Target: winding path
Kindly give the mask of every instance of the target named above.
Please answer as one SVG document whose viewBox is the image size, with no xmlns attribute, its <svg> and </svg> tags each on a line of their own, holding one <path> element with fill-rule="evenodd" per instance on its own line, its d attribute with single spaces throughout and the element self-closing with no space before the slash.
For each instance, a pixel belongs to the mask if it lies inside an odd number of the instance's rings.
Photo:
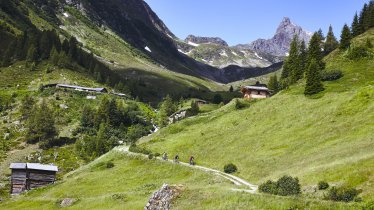
<svg viewBox="0 0 374 210">
<path fill-rule="evenodd" d="M 258 186 L 250 183 L 236 176 L 229 174 L 213 169 L 197 165 L 191 166 L 190 164 L 183 162 L 179 162 L 179 164 L 184 166 L 193 168 L 198 169 L 205 172 L 211 173 L 217 176 L 219 176 L 234 183 L 237 186 L 243 186 L 247 188 L 248 189 L 240 189 L 234 188 L 231 190 L 235 191 L 244 192 L 248 193 L 255 194 L 258 189 Z M 122 152 L 131 155 L 142 156 L 146 157 L 146 155 L 137 153 L 130 152 L 128 146 L 119 146 L 121 147 L 116 147 L 114 150 Z M 168 160 L 168 162 L 173 162 L 173 160 Z M 161 158 L 157 158 L 158 160 L 162 160 Z"/>
</svg>

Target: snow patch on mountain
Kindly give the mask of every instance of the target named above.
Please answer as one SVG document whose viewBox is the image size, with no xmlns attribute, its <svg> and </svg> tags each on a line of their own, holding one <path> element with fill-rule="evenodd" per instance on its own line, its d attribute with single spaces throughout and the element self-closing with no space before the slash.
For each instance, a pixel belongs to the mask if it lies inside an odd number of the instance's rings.
<svg viewBox="0 0 374 210">
<path fill-rule="evenodd" d="M 201 44 L 199 44 L 189 41 L 188 44 L 195 47 L 197 47 Z"/>
<path fill-rule="evenodd" d="M 149 52 L 152 52 L 150 48 L 149 48 L 147 45 L 144 49 Z"/>
</svg>

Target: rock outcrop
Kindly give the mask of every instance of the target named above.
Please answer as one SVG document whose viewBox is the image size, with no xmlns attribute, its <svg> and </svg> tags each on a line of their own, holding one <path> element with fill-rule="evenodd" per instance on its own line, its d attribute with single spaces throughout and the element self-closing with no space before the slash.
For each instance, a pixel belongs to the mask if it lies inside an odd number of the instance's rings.
<svg viewBox="0 0 374 210">
<path fill-rule="evenodd" d="M 171 206 L 172 201 L 179 195 L 181 190 L 181 186 L 169 186 L 168 184 L 164 184 L 161 189 L 157 191 L 152 195 L 147 204 L 144 208 L 144 210 L 169 210 Z"/>
<path fill-rule="evenodd" d="M 189 35 L 185 40 L 186 43 L 203 44 L 214 44 L 224 46 L 228 46 L 227 42 L 222 39 L 218 37 L 200 37 L 192 35 Z"/>
</svg>

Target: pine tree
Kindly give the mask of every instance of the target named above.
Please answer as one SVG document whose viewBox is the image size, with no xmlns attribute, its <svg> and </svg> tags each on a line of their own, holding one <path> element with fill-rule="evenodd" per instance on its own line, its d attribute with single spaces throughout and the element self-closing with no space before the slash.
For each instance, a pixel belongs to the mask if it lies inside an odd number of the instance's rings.
<svg viewBox="0 0 374 210">
<path fill-rule="evenodd" d="M 352 35 L 353 37 L 357 36 L 361 34 L 361 31 L 359 23 L 359 19 L 357 13 L 356 13 L 353 20 L 351 27 Z"/>
<path fill-rule="evenodd" d="M 347 24 L 345 24 L 342 30 L 341 38 L 340 43 L 340 48 L 341 50 L 345 50 L 349 48 L 351 41 L 351 33 L 349 28 Z"/>
<path fill-rule="evenodd" d="M 274 94 L 278 92 L 280 89 L 280 85 L 277 78 L 277 75 L 274 75 L 270 77 L 268 84 L 268 88 L 272 91 L 273 91 Z"/>
<path fill-rule="evenodd" d="M 38 56 L 37 51 L 37 49 L 33 43 L 28 50 L 27 56 L 27 60 L 28 62 L 32 62 L 37 61 Z"/>
<path fill-rule="evenodd" d="M 301 72 L 299 68 L 300 68 L 299 53 L 299 40 L 297 36 L 295 35 L 290 45 L 289 57 L 287 58 L 287 62 L 289 66 L 290 76 L 290 82 L 293 83 L 300 79 L 300 72 Z"/>
<path fill-rule="evenodd" d="M 304 94 L 307 95 L 312 95 L 320 92 L 324 90 L 323 85 L 321 81 L 321 72 L 318 65 L 317 61 L 314 59 L 312 59 L 306 74 L 306 84 Z"/>
<path fill-rule="evenodd" d="M 300 48 L 299 51 L 300 52 L 299 57 L 299 65 L 300 63 L 299 72 L 299 79 L 303 78 L 307 67 L 308 59 L 308 53 L 306 47 L 305 41 L 303 40 L 300 45 L 299 48 Z"/>
<path fill-rule="evenodd" d="M 285 80 L 286 79 L 290 76 L 290 70 L 289 66 L 288 59 L 286 59 L 283 64 L 281 76 L 281 80 Z"/>
<path fill-rule="evenodd" d="M 328 35 L 327 33 L 326 41 L 324 45 L 324 48 L 325 54 L 329 54 L 330 53 L 337 48 L 339 44 L 333 32 L 333 29 L 331 25 L 329 27 Z"/>
<path fill-rule="evenodd" d="M 321 41 L 324 41 L 325 39 L 325 38 L 324 34 L 321 28 L 317 31 L 317 32 Z"/>
<path fill-rule="evenodd" d="M 229 89 L 229 92 L 233 92 L 234 90 L 233 86 L 231 85 Z"/>
<path fill-rule="evenodd" d="M 9 66 L 12 62 L 12 60 L 15 54 L 16 46 L 17 48 L 17 43 L 16 41 L 12 41 L 8 46 L 4 54 L 2 59 L 1 66 L 5 67 Z"/>
<path fill-rule="evenodd" d="M 369 6 L 368 11 L 369 9 L 368 16 L 369 16 L 368 19 L 369 23 L 367 24 L 369 24 L 369 28 L 370 28 L 374 27 L 374 1 L 372 0 L 371 0 L 369 4 Z"/>
<path fill-rule="evenodd" d="M 315 61 L 320 69 L 324 69 L 325 65 L 323 61 L 323 53 L 320 46 L 320 41 L 321 43 L 320 36 L 319 37 L 318 33 L 314 33 L 310 41 L 308 49 L 308 61 L 307 66 L 309 67 L 312 60 L 316 60 Z"/>
<path fill-rule="evenodd" d="M 40 57 L 42 60 L 47 59 L 48 59 L 51 50 L 53 45 L 53 38 L 51 37 L 51 33 L 48 31 L 43 31 L 41 36 L 40 39 L 39 43 Z"/>
<path fill-rule="evenodd" d="M 199 108 L 198 104 L 194 99 L 191 103 L 190 113 L 193 115 L 197 115 L 199 112 Z"/>
<path fill-rule="evenodd" d="M 48 141 L 52 139 L 56 136 L 57 136 L 57 130 L 55 126 L 54 116 L 52 111 L 48 106 L 45 100 L 43 100 L 40 106 L 35 106 L 33 109 L 32 113 L 29 117 L 27 125 L 28 125 L 27 140 L 30 143 L 35 143 L 44 141 Z"/>
<path fill-rule="evenodd" d="M 58 65 L 59 59 L 60 59 L 60 55 L 56 48 L 55 49 L 54 45 L 52 49 L 49 58 L 50 56 L 50 59 L 54 65 Z"/>
<path fill-rule="evenodd" d="M 158 114 L 158 125 L 161 127 L 163 127 L 167 125 L 168 123 L 168 117 L 173 114 L 176 110 L 176 107 L 172 100 L 172 99 L 168 94 L 164 99 L 160 106 Z"/>
<path fill-rule="evenodd" d="M 364 4 L 364 6 L 360 14 L 359 21 L 360 30 L 360 34 L 366 32 L 364 31 L 368 30 L 369 26 L 369 9 L 367 4 Z"/>
</svg>

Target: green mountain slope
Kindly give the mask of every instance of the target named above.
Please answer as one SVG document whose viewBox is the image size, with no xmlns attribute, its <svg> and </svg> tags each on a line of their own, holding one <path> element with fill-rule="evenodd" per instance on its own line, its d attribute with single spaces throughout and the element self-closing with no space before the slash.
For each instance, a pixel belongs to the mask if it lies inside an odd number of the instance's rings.
<svg viewBox="0 0 374 210">
<path fill-rule="evenodd" d="M 144 138 L 142 145 L 154 152 L 164 151 L 186 157 L 192 154 L 196 157 L 199 164 L 220 169 L 226 164 L 232 162 L 238 165 L 240 176 L 258 184 L 268 179 L 274 179 L 283 175 L 288 174 L 299 177 L 304 188 L 308 189 L 322 179 L 338 185 L 343 184 L 356 187 L 363 190 L 362 197 L 366 200 L 371 200 L 374 196 L 373 186 L 374 180 L 374 154 L 373 150 L 374 144 L 373 134 L 374 120 L 374 61 L 370 58 L 354 61 L 347 59 L 345 53 L 336 51 L 326 58 L 328 70 L 339 69 L 343 71 L 345 76 L 337 81 L 324 83 L 326 90 L 319 95 L 309 99 L 303 95 L 303 81 L 287 90 L 269 99 L 251 103 L 250 107 L 236 111 L 234 102 L 213 113 L 186 120 L 168 127 L 149 137 Z M 368 38 L 374 42 L 373 29 L 355 39 L 353 45 L 360 45 Z"/>
</svg>

